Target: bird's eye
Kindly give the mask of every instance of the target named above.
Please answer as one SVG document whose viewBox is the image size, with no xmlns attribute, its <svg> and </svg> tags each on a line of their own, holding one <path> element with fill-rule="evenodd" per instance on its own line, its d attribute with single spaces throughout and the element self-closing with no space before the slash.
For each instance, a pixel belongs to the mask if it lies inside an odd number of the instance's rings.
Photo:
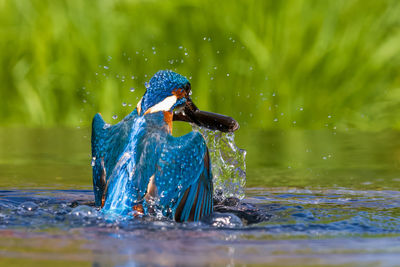
<svg viewBox="0 0 400 267">
<path fill-rule="evenodd" d="M 190 83 L 186 83 L 183 88 L 184 89 L 186 93 L 190 95 L 191 93 L 191 87 Z"/>
</svg>

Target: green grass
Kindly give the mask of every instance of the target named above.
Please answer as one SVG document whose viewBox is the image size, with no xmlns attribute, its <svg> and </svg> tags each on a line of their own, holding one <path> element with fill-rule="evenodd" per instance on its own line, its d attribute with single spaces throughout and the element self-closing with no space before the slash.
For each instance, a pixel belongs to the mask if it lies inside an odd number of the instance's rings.
<svg viewBox="0 0 400 267">
<path fill-rule="evenodd" d="M 351 127 L 363 130 L 400 129 L 400 5 L 396 0 L 368 1 L 333 0 L 329 1 L 207 1 L 203 0 L 185 1 L 111 1 L 67 0 L 10 1 L 0 0 L 0 98 L 0 125 L 53 126 L 57 125 L 78 126 L 88 125 L 95 112 L 100 112 L 110 121 L 114 113 L 121 117 L 134 107 L 122 106 L 123 101 L 134 106 L 144 92 L 144 82 L 159 69 L 173 69 L 191 79 L 195 102 L 201 109 L 228 114 L 238 119 L 242 126 L 266 128 L 328 128 L 340 130 Z"/>
</svg>

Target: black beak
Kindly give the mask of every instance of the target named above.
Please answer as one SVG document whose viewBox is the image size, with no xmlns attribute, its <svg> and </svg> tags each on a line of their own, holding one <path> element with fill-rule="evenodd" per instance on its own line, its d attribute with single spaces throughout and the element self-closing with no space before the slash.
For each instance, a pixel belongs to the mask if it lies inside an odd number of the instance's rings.
<svg viewBox="0 0 400 267">
<path fill-rule="evenodd" d="M 228 116 L 199 110 L 195 105 L 190 98 L 188 98 L 185 105 L 184 109 L 179 110 L 174 112 L 173 119 L 175 121 L 184 121 L 193 123 L 201 127 L 207 128 L 211 130 L 218 130 L 222 132 L 233 132 L 239 129 L 239 125 L 237 121 L 232 118 Z"/>
</svg>

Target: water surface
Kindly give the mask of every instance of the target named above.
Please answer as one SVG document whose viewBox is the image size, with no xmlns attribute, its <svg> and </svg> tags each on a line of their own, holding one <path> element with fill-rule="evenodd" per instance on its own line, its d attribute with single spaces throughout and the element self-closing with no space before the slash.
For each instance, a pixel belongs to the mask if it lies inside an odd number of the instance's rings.
<svg viewBox="0 0 400 267">
<path fill-rule="evenodd" d="M 247 187 L 244 199 L 239 203 L 221 203 L 213 217 L 202 222 L 179 224 L 170 221 L 145 218 L 139 220 L 123 219 L 112 221 L 105 218 L 93 207 L 93 197 L 91 189 L 90 148 L 90 132 L 86 129 L 0 129 L 0 264 L 19 266 L 23 264 L 46 266 L 60 265 L 133 266 L 149 263 L 156 265 L 238 265 L 305 266 L 326 265 L 395 266 L 400 264 L 400 134 L 396 132 L 375 133 L 316 131 L 242 131 L 237 134 L 237 144 L 247 150 Z"/>
</svg>

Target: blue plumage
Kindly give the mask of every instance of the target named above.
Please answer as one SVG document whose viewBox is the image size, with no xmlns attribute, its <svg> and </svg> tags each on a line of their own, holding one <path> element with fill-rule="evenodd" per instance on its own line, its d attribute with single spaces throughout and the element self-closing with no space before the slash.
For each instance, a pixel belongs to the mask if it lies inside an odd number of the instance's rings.
<svg viewBox="0 0 400 267">
<path fill-rule="evenodd" d="M 158 71 L 150 80 L 148 84 L 146 84 L 147 88 L 142 100 L 141 105 L 141 115 L 151 107 L 158 103 L 159 103 L 169 96 L 173 95 L 173 89 L 184 89 L 190 82 L 183 76 L 169 70 L 164 71 Z M 173 108 L 180 104 L 183 104 L 184 99 L 181 99 Z"/>
<path fill-rule="evenodd" d="M 111 126 L 106 124 L 98 113 L 94 116 L 92 128 L 93 182 L 96 206 L 101 206 L 103 211 L 121 215 L 137 212 L 147 214 L 157 210 L 161 211 L 163 215 L 178 221 L 196 221 L 212 213 L 212 204 L 213 189 L 211 167 L 207 148 L 204 139 L 200 133 L 192 132 L 180 137 L 174 137 L 170 134 L 172 122 L 173 110 L 189 101 L 190 85 L 187 79 L 180 75 L 171 71 L 159 71 L 152 78 L 142 99 L 135 110 L 116 125 Z"/>
</svg>

